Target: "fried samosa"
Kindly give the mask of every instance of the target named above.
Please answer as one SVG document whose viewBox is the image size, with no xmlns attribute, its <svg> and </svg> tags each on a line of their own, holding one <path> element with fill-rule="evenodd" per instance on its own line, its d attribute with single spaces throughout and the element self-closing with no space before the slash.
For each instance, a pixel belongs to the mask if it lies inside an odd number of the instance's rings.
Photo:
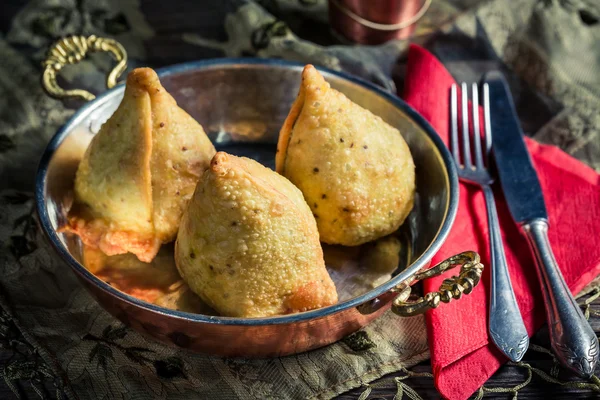
<svg viewBox="0 0 600 400">
<path fill-rule="evenodd" d="M 313 216 L 300 191 L 285 178 L 253 160 L 218 152 L 205 172 L 182 219 L 176 243 L 175 254 L 176 264 L 182 277 L 194 292 L 222 315 L 234 317 L 259 317 L 299 312 L 327 306 L 337 302 L 336 289 L 325 267 L 316 224 Z"/>
<path fill-rule="evenodd" d="M 161 85 L 156 73 L 147 67 L 133 70 L 128 76 L 124 96 L 118 108 L 94 137 L 78 167 L 75 180 L 74 203 L 68 215 L 68 224 L 63 230 L 77 234 L 86 245 L 97 248 L 109 256 L 133 252 L 141 261 L 150 262 L 155 257 L 161 244 L 174 240 L 178 230 L 180 218 L 192 195 L 196 184 L 203 171 L 208 167 L 215 150 L 200 124 L 178 106 L 175 100 Z"/>
<path fill-rule="evenodd" d="M 276 158 L 276 170 L 287 178 L 301 190 L 317 221 L 321 241 L 326 243 L 356 246 L 389 234 L 398 229 L 413 207 L 415 188 L 415 168 L 409 148 L 399 131 L 369 111 L 359 106 L 331 87 L 312 65 L 307 65 L 303 71 L 299 93 L 280 132 Z"/>
<path fill-rule="evenodd" d="M 181 278 L 175 265 L 174 256 L 174 246 L 172 242 L 162 247 L 152 262 L 148 263 L 141 262 L 132 253 L 112 256 L 108 256 L 98 249 L 94 249 L 83 245 L 83 263 L 88 270 L 113 287 L 138 299 L 163 307 L 175 310 L 208 315 L 218 315 L 195 294 L 189 288 Z"/>
<path fill-rule="evenodd" d="M 100 279 L 108 283 L 113 287 L 121 291 L 146 302 L 153 303 L 159 298 L 176 291 L 182 283 L 173 259 L 174 244 L 169 244 L 162 247 L 151 263 L 140 262 L 135 255 L 129 253 L 109 257 L 99 250 L 84 246 L 83 251 L 83 264 Z"/>
</svg>

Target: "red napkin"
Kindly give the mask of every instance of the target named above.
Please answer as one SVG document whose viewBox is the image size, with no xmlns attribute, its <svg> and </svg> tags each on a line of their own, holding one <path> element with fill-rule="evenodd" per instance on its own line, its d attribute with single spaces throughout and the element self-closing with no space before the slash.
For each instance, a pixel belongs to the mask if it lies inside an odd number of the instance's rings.
<svg viewBox="0 0 600 400">
<path fill-rule="evenodd" d="M 553 146 L 541 145 L 530 139 L 526 139 L 543 190 L 550 221 L 549 239 L 567 284 L 573 293 L 577 293 L 594 278 L 600 274 L 600 241 L 597 224 L 600 219 L 600 177 L 590 168 Z M 489 278 L 490 270 L 486 268 L 481 282 L 471 294 L 429 312 L 426 318 L 436 388 L 447 399 L 466 399 L 484 383 L 507 360 L 495 347 L 488 337 L 487 327 Z M 413 45 L 409 50 L 404 99 L 427 119 L 446 143 L 448 143 L 449 123 L 449 90 L 455 80 L 438 60 L 423 48 Z M 500 191 L 496 190 L 496 198 L 510 276 L 527 330 L 531 336 L 545 321 L 545 310 L 532 256 L 525 237 L 513 221 Z M 488 228 L 485 205 L 482 192 L 473 187 L 461 183 L 458 214 L 449 237 L 432 262 L 437 263 L 450 256 L 465 250 L 478 250 L 484 266 L 489 266 Z M 438 290 L 444 276 L 425 281 L 425 291 Z"/>
</svg>

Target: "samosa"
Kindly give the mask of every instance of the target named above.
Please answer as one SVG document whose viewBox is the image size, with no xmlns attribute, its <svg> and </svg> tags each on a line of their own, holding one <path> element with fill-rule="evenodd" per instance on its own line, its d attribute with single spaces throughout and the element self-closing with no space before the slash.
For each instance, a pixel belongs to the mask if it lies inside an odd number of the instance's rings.
<svg viewBox="0 0 600 400">
<path fill-rule="evenodd" d="M 77 170 L 74 191 L 74 204 L 68 215 L 68 225 L 63 229 L 77 234 L 86 245 L 99 249 L 107 255 L 115 255 L 129 252 L 135 254 L 140 261 L 151 262 L 162 244 L 175 240 L 181 216 L 193 193 L 196 183 L 215 153 L 215 149 L 200 124 L 179 107 L 171 95 L 162 87 L 157 75 L 151 68 L 134 69 L 128 76 L 124 96 L 118 108 L 92 140 Z"/>
<path fill-rule="evenodd" d="M 307 65 L 303 71 L 299 93 L 281 130 L 278 142 L 276 160 L 276 170 L 287 178 L 301 190 L 317 221 L 321 242 L 353 246 L 369 242 L 394 232 L 403 222 L 413 207 L 415 188 L 415 167 L 409 148 L 399 131 L 369 111 L 354 103 L 341 93 L 331 88 L 320 73 L 311 65 Z"/>
<path fill-rule="evenodd" d="M 300 191 L 284 177 L 250 159 L 218 152 L 205 172 L 182 219 L 175 247 L 176 264 L 182 277 L 193 291 L 222 315 L 234 317 L 259 317 L 298 312 L 324 307 L 337 302 L 336 288 L 325 267 L 315 220 Z"/>
</svg>

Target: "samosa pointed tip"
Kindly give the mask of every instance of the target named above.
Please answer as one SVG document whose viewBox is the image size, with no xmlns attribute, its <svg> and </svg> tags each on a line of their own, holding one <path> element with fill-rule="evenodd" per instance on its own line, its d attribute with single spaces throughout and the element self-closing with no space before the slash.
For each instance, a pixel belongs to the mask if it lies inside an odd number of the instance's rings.
<svg viewBox="0 0 600 400">
<path fill-rule="evenodd" d="M 137 68 L 133 70 L 128 74 L 127 81 L 127 87 L 140 89 L 148 92 L 155 91 L 159 91 L 162 87 L 157 74 L 153 69 L 145 67 L 141 68 Z"/>
<path fill-rule="evenodd" d="M 307 64 L 304 68 L 302 74 L 302 85 L 308 89 L 306 90 L 327 90 L 329 87 L 329 85 L 324 78 L 320 72 L 311 64 Z"/>
</svg>

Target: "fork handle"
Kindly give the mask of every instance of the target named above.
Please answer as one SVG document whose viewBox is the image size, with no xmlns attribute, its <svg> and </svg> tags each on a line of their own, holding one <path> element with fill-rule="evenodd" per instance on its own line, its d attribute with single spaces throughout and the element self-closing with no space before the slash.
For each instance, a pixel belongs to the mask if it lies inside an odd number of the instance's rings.
<svg viewBox="0 0 600 400">
<path fill-rule="evenodd" d="M 598 360 L 598 340 L 596 336 L 573 297 L 560 271 L 552 252 L 548 238 L 548 222 L 543 219 L 534 219 L 522 225 L 536 260 L 537 269 L 545 305 L 552 348 L 559 361 L 565 366 L 584 378 L 590 377 Z"/>
<path fill-rule="evenodd" d="M 490 240 L 491 276 L 489 329 L 490 337 L 497 347 L 511 360 L 517 362 L 521 360 L 529 345 L 529 337 L 522 318 L 511 283 L 501 236 L 497 212 L 494 197 L 490 186 L 484 185 L 483 190 L 487 207 L 488 223 Z"/>
</svg>

